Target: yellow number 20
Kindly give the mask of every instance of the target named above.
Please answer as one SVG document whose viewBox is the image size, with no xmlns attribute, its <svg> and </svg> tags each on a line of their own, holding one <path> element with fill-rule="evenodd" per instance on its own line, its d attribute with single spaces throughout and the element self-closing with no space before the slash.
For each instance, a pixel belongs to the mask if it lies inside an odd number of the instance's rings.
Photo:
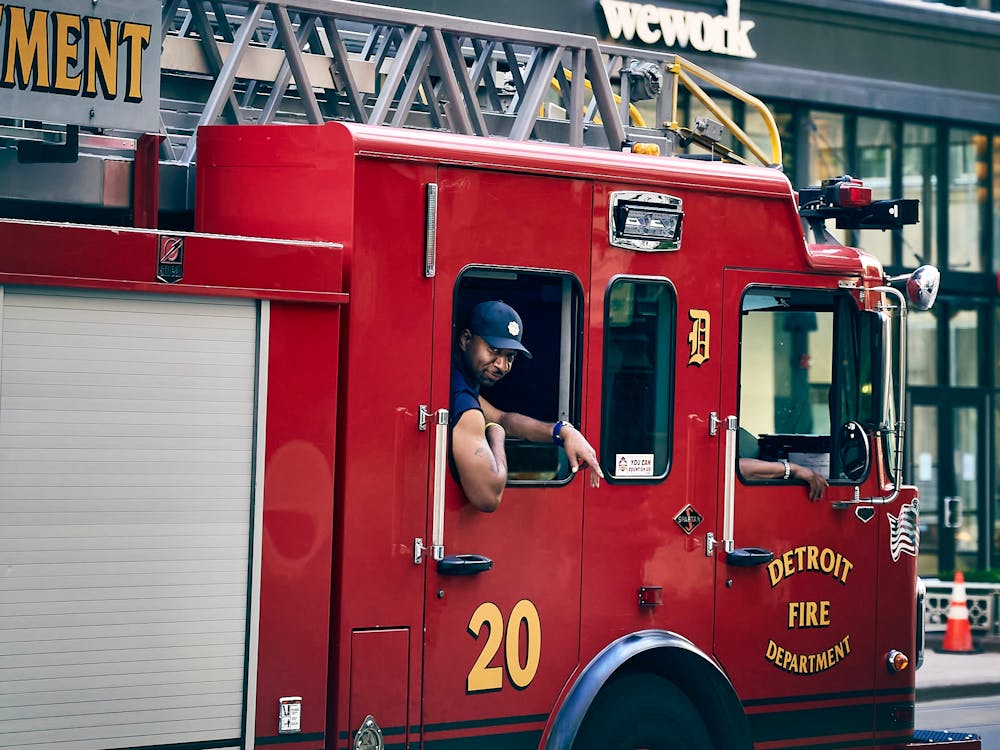
<svg viewBox="0 0 1000 750">
<path fill-rule="evenodd" d="M 513 608 L 509 618 L 505 642 L 505 662 L 509 679 L 515 687 L 522 689 L 527 687 L 535 677 L 539 665 L 541 645 L 541 626 L 537 610 L 531 601 L 522 598 Z M 481 652 L 467 677 L 467 692 L 500 690 L 503 682 L 502 666 L 488 666 L 498 651 L 504 638 L 504 625 L 503 614 L 497 605 L 491 602 L 483 602 L 474 612 L 468 624 L 469 633 L 478 641 L 483 625 L 487 627 L 487 636 Z M 526 642 L 526 659 L 522 666 L 520 659 L 522 622 L 524 627 Z"/>
</svg>

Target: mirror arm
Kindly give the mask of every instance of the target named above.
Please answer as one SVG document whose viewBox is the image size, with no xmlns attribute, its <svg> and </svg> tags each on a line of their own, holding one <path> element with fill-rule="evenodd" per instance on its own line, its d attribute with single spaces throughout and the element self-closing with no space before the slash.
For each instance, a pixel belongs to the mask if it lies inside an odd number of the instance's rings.
<svg viewBox="0 0 1000 750">
<path fill-rule="evenodd" d="M 898 372 L 898 394 L 897 415 L 895 431 L 895 468 L 893 473 L 894 483 L 893 492 L 887 497 L 871 498 L 866 501 L 876 504 L 887 504 L 893 502 L 899 495 L 902 483 L 903 455 L 903 448 L 905 429 L 905 370 L 907 358 L 906 323 L 907 306 L 905 296 L 898 290 L 890 286 L 872 287 L 871 292 L 879 292 L 894 295 L 899 302 L 900 348 Z M 886 342 L 887 346 L 892 342 Z"/>
</svg>

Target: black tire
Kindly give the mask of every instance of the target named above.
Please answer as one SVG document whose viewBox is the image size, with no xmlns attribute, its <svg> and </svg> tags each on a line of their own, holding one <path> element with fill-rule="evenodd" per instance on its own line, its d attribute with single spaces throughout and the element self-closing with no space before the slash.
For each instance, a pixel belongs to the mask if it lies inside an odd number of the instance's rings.
<svg viewBox="0 0 1000 750">
<path fill-rule="evenodd" d="M 572 750 L 712 750 L 713 744 L 706 727 L 693 703 L 672 683 L 656 675 L 644 673 L 634 673 L 621 676 L 608 683 L 597 696 L 579 729 Z"/>
</svg>

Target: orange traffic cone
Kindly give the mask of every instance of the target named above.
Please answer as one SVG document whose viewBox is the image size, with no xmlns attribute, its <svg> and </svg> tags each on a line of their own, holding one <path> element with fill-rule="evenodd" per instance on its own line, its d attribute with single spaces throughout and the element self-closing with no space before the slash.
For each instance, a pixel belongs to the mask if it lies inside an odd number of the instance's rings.
<svg viewBox="0 0 1000 750">
<path fill-rule="evenodd" d="M 942 646 L 942 651 L 949 652 L 969 653 L 974 652 L 968 612 L 964 574 L 960 571 L 956 571 L 955 575 L 952 595 L 948 611 L 947 624 Z"/>
</svg>

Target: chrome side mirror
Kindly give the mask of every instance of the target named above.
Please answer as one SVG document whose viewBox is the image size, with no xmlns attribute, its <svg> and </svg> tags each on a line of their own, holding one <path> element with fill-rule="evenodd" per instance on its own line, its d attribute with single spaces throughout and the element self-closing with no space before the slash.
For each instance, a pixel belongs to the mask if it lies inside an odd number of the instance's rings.
<svg viewBox="0 0 1000 750">
<path fill-rule="evenodd" d="M 850 481 L 857 482 L 863 479 L 868 474 L 870 467 L 870 447 L 867 434 L 862 426 L 856 421 L 849 421 L 840 427 L 839 440 L 839 448 L 840 470 Z"/>
<path fill-rule="evenodd" d="M 940 284 L 940 274 L 937 268 L 931 265 L 925 265 L 918 268 L 909 275 L 906 282 L 906 294 L 912 306 L 916 309 L 923 311 L 929 310 L 934 305 Z"/>
</svg>

